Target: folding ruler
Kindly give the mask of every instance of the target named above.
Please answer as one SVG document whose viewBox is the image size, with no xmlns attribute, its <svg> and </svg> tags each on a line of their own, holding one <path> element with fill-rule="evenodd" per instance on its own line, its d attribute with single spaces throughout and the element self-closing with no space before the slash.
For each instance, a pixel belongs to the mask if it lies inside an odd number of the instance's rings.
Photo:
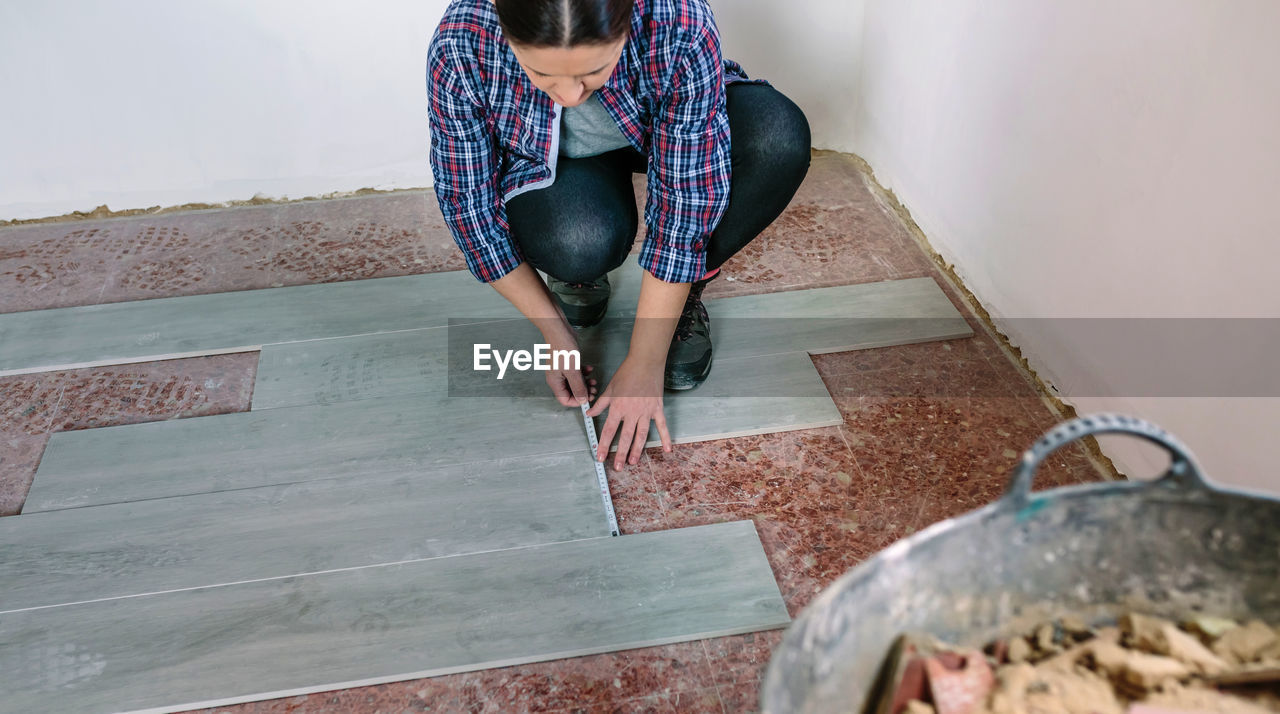
<svg viewBox="0 0 1280 714">
<path fill-rule="evenodd" d="M 590 405 L 583 403 L 581 408 L 590 448 L 591 458 L 595 468 L 598 483 L 611 536 L 619 536 L 619 530 L 609 488 L 604 464 L 596 459 L 596 454 L 598 450 L 598 441 L 592 418 L 587 415 Z"/>
</svg>

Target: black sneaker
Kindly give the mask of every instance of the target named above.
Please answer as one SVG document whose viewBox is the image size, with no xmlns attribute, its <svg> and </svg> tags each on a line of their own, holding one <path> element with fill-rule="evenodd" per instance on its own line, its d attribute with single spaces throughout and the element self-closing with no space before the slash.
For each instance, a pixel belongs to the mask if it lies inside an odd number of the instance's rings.
<svg viewBox="0 0 1280 714">
<path fill-rule="evenodd" d="M 700 281 L 692 285 L 667 354 L 664 381 L 665 389 L 679 391 L 695 388 L 706 380 L 711 368 L 713 353 L 708 313 L 701 299 L 702 292 L 708 281 Z"/>
<path fill-rule="evenodd" d="M 582 283 L 565 282 L 548 275 L 548 286 L 556 303 L 564 313 L 570 324 L 575 327 L 588 327 L 598 323 L 604 318 L 612 288 L 606 275 L 593 281 Z"/>
</svg>

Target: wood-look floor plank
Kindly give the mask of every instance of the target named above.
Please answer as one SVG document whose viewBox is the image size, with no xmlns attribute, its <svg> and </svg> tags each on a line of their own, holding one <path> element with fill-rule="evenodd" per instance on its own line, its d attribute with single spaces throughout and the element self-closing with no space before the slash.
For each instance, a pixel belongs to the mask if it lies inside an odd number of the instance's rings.
<svg viewBox="0 0 1280 714">
<path fill-rule="evenodd" d="M 587 447 L 577 410 L 565 410 L 547 396 L 540 372 L 522 373 L 537 397 L 410 395 L 269 410 L 54 434 L 38 469 L 24 512 L 37 512 L 256 487 L 342 476 L 354 481 L 378 475 L 408 475 L 429 469 L 508 456 L 579 452 Z M 673 441 L 683 443 L 841 424 L 841 416 L 807 354 L 795 352 L 719 362 L 707 381 L 696 390 L 667 394 L 665 411 Z M 649 434 L 649 446 L 661 443 L 655 427 Z M 603 416 L 597 418 L 597 429 L 603 428 Z"/>
<path fill-rule="evenodd" d="M 968 323 L 932 278 L 914 278 L 900 280 L 723 298 L 706 301 L 717 361 L 794 352 L 817 354 L 969 337 L 974 334 Z M 616 366 L 625 357 L 633 324 L 633 315 L 608 318 L 598 326 L 579 331 L 584 353 L 594 350 L 605 353 L 604 366 Z M 495 323 L 471 322 L 451 329 L 463 332 L 463 340 L 475 334 L 489 339 L 497 334 Z"/>
<path fill-rule="evenodd" d="M 930 278 L 906 280 L 709 300 L 717 366 L 742 357 L 797 352 L 822 353 L 963 337 L 973 334 L 961 315 Z M 470 359 L 473 342 L 500 343 L 529 349 L 539 336 L 518 323 L 500 322 L 263 346 L 252 405 L 255 410 L 414 393 L 438 393 L 465 388 L 457 383 L 464 375 L 457 361 Z M 583 358 L 611 373 L 625 355 L 632 328 L 630 319 L 607 319 L 603 325 L 578 331 Z M 526 379 L 523 383 L 545 392 L 541 379 Z M 612 303 L 626 303 L 626 295 L 615 295 Z M 455 369 L 450 371 L 450 348 Z M 510 371 L 508 379 L 521 379 Z"/>
<path fill-rule="evenodd" d="M 844 421 L 808 354 L 803 351 L 773 355 L 717 361 L 707 381 L 694 390 L 664 394 L 664 413 L 673 443 L 686 443 L 837 425 Z M 651 427 L 646 446 L 659 446 L 661 442 L 656 427 Z M 607 415 L 601 415 L 595 419 L 598 431 L 602 429 Z"/>
<path fill-rule="evenodd" d="M 417 393 L 435 395 L 453 392 L 461 397 L 528 397 L 547 400 L 550 393 L 541 374 L 509 371 L 500 383 L 493 374 L 483 375 L 462 386 L 449 370 L 444 352 L 447 340 L 444 330 L 426 330 L 265 347 L 254 394 L 254 409 L 258 410 L 387 397 Z M 712 422 L 732 416 L 756 415 L 761 430 L 771 430 L 766 409 L 777 408 L 776 426 L 805 422 L 788 416 L 788 409 L 810 412 L 810 420 L 826 421 L 835 415 L 834 405 L 806 352 L 787 352 L 738 359 L 717 353 L 715 366 L 706 382 L 694 390 L 667 393 L 664 398 L 677 441 L 695 441 L 751 433 L 749 423 L 718 428 Z M 627 349 L 624 341 L 612 340 L 615 353 Z M 601 353 L 584 340 L 584 352 Z M 724 414 L 699 421 L 693 415 Z M 607 376 L 614 365 L 602 369 Z M 823 408 L 811 399 L 832 407 Z"/>
<path fill-rule="evenodd" d="M 256 348 L 262 344 L 418 328 L 444 324 L 449 314 L 518 316 L 495 291 L 482 289 L 466 272 L 443 273 L 158 299 L 7 314 L 0 316 L 0 374 L 5 374 L 196 355 Z"/>
<path fill-rule="evenodd" d="M 431 328 L 390 334 L 368 335 L 263 346 L 255 379 L 252 408 L 256 411 L 410 394 L 445 394 L 448 390 L 448 328 Z"/>
<path fill-rule="evenodd" d="M 401 397 L 205 417 L 57 433 L 51 437 L 24 507 L 25 513 L 299 482 L 341 476 L 355 481 L 370 475 L 413 474 L 429 469 L 508 457 L 571 452 L 585 448 L 580 413 L 547 399 L 469 399 L 414 395 Z"/>
<path fill-rule="evenodd" d="M 0 617 L 9 611 L 284 576 L 605 536 L 609 533 L 586 444 L 576 453 L 514 459 L 429 470 L 317 481 L 21 515 L 0 520 Z"/>
<path fill-rule="evenodd" d="M 509 373 L 505 384 L 455 365 L 441 384 L 438 346 L 448 332 L 428 330 L 291 347 L 264 359 L 261 400 L 337 403 L 53 435 L 27 501 L 27 512 L 262 486 L 331 476 L 337 473 L 384 473 L 399 466 L 434 467 L 518 454 L 562 453 L 580 448 L 579 435 L 570 415 L 549 400 L 540 372 Z M 686 442 L 839 423 L 839 416 L 809 363 L 785 355 L 969 335 L 969 327 L 931 279 L 922 279 L 725 299 L 716 304 L 717 363 L 708 382 L 694 391 L 669 396 L 669 421 L 676 441 Z M 607 365 L 625 351 L 624 321 L 610 321 L 583 340 L 595 344 Z M 523 319 L 498 323 L 506 331 L 528 328 Z M 522 386 L 528 399 L 510 399 L 512 385 Z M 303 385 L 308 378 L 318 385 L 307 397 Z"/>
<path fill-rule="evenodd" d="M 571 542 L 12 613 L 0 616 L 0 668 L 6 684 L 0 712 L 65 711 L 85 712 L 176 711 L 376 683 L 782 627 L 790 620 L 752 523 L 745 521 L 669 531 Z"/>
<path fill-rule="evenodd" d="M 466 270 L 439 273 L 157 299 L 4 314 L 0 314 L 0 376 L 256 350 L 262 345 L 443 326 L 450 320 L 479 320 L 519 318 L 520 314 L 495 291 L 479 283 Z M 621 296 L 619 310 L 629 302 L 632 313 L 639 282 L 633 258 L 612 275 Z"/>
</svg>

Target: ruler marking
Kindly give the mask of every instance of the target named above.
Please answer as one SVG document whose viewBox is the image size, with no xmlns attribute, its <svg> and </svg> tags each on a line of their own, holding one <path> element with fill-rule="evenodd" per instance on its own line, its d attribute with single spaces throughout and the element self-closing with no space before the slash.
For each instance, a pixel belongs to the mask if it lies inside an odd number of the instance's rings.
<svg viewBox="0 0 1280 714">
<path fill-rule="evenodd" d="M 617 537 L 620 533 L 612 501 L 605 468 L 603 463 L 597 460 L 596 455 L 598 448 L 598 440 L 592 419 L 587 413 L 589 409 L 589 404 L 581 404 L 581 409 L 586 430 L 592 459 L 611 535 Z"/>
</svg>

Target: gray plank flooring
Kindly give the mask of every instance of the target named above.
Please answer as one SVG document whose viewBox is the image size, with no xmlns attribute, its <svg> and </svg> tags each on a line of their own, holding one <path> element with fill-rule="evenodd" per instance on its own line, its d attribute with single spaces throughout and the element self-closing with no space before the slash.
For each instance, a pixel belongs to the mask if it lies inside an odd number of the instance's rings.
<svg viewBox="0 0 1280 714">
<path fill-rule="evenodd" d="M 717 365 L 742 357 L 802 351 L 814 354 L 971 336 L 972 330 L 931 278 L 906 280 L 709 300 Z M 443 393 L 449 390 L 483 389 L 482 384 L 460 385 L 457 381 L 466 376 L 461 370 L 450 371 L 448 350 L 452 341 L 455 360 L 468 359 L 471 341 L 520 345 L 527 349 L 537 335 L 517 324 L 461 326 L 263 346 L 253 400 L 254 410 L 416 393 Z M 579 332 L 584 358 L 611 373 L 625 355 L 632 325 L 629 320 L 619 319 Z M 504 378 L 504 393 L 511 394 L 511 381 L 530 387 L 529 396 L 546 394 L 541 377 L 509 373 Z M 635 298 L 615 293 L 610 307 L 633 304 Z M 492 374 L 482 376 L 496 387 Z M 615 283 L 630 285 L 615 275 Z"/>
<path fill-rule="evenodd" d="M 342 477 L 355 481 L 372 475 L 414 475 L 433 468 L 511 457 L 570 452 L 586 448 L 579 410 L 566 409 L 549 399 L 451 399 L 446 396 L 412 396 L 222 415 L 58 433 L 52 435 L 24 507 L 26 513 Z"/>
<path fill-rule="evenodd" d="M 0 712 L 65 711 L 92 712 L 181 710 L 768 629 L 786 626 L 789 618 L 752 523 L 745 521 L 613 538 L 600 538 L 216 587 L 5 614 L 0 620 L 0 668 L 6 684 Z"/>
<path fill-rule="evenodd" d="M 432 328 L 385 334 L 358 336 L 265 346 L 261 350 L 254 388 L 252 407 L 254 411 L 411 394 L 446 394 L 448 390 L 448 328 Z"/>
<path fill-rule="evenodd" d="M 817 354 L 967 337 L 973 334 L 964 318 L 931 277 L 900 280 L 789 292 L 734 297 L 716 301 L 712 324 L 718 351 L 735 356 L 751 356 L 801 350 Z"/>
<path fill-rule="evenodd" d="M 608 538 L 578 414 L 552 402 L 539 372 L 509 373 L 502 383 L 448 361 L 470 335 L 495 334 L 519 346 L 532 341 L 528 326 L 506 302 L 462 272 L 0 315 L 0 374 L 263 348 L 253 412 L 54 434 L 21 516 L 0 521 L 0 668 L 7 686 L 0 711 L 173 711 L 781 627 L 789 618 L 751 522 Z M 717 348 L 716 369 L 700 389 L 667 395 L 667 416 L 675 441 L 684 442 L 837 424 L 841 418 L 807 354 L 969 336 L 967 323 L 930 278 L 723 299 L 710 302 Z M 609 374 L 624 355 L 640 277 L 633 258 L 613 275 L 612 321 L 582 333 L 585 356 Z"/>
<path fill-rule="evenodd" d="M 263 344 L 442 325 L 450 314 L 519 316 L 495 291 L 477 289 L 476 281 L 463 271 L 434 274 L 191 296 L 7 314 L 0 317 L 0 374 L 256 349 Z"/>
<path fill-rule="evenodd" d="M 488 460 L 502 455 L 563 453 L 580 449 L 582 436 L 572 414 L 549 400 L 540 372 L 509 373 L 503 383 L 467 369 L 447 370 L 447 329 L 428 329 L 285 345 L 264 351 L 254 412 L 54 434 L 28 497 L 26 513 L 286 483 L 346 474 L 354 477 Z M 963 319 L 930 278 L 717 300 L 717 363 L 708 382 L 690 392 L 668 395 L 668 419 L 674 442 L 681 443 L 838 424 L 841 418 L 805 353 L 948 338 L 972 334 Z M 584 333 L 584 350 L 609 365 L 620 359 L 630 327 L 623 319 Z M 488 323 L 507 335 L 529 329 L 524 320 Z M 648 444 L 660 443 L 653 429 Z"/>
<path fill-rule="evenodd" d="M 256 350 L 269 344 L 396 331 L 446 325 L 450 318 L 474 320 L 520 318 L 519 313 L 493 290 L 479 283 L 466 270 L 429 274 L 158 299 L 4 314 L 0 314 L 0 376 L 64 369 Z M 620 296 L 619 314 L 629 302 L 633 312 L 639 281 L 633 257 L 612 276 Z"/>
<path fill-rule="evenodd" d="M 838 425 L 843 419 L 808 354 L 799 352 L 717 361 L 707 381 L 694 390 L 664 394 L 664 413 L 673 443 L 685 443 Z M 656 427 L 651 429 L 646 446 L 657 446 L 661 443 Z M 595 418 L 598 433 L 604 426 L 606 414 Z"/>
<path fill-rule="evenodd" d="M 437 394 L 399 396 L 60 433 L 52 436 L 23 510 L 27 513 L 274 485 L 342 476 L 356 483 L 372 476 L 408 476 L 443 466 L 483 461 L 504 456 L 580 452 L 587 448 L 578 410 L 565 410 L 549 398 L 539 373 L 527 372 L 524 378 L 536 381 L 538 398 L 452 397 Z M 798 352 L 718 362 L 707 382 L 694 391 L 666 395 L 666 414 L 673 441 L 683 443 L 840 424 L 841 416 L 807 354 Z M 650 429 L 649 445 L 660 444 L 656 429 Z M 597 428 L 603 428 L 604 416 L 596 418 Z M 589 462 L 580 473 L 590 474 Z"/>
<path fill-rule="evenodd" d="M 542 457 L 525 457 L 420 472 L 333 479 L 23 515 L 0 519 L 0 619 L 9 611 L 386 563 L 471 553 L 609 535 L 585 442 L 580 452 Z"/>
</svg>

